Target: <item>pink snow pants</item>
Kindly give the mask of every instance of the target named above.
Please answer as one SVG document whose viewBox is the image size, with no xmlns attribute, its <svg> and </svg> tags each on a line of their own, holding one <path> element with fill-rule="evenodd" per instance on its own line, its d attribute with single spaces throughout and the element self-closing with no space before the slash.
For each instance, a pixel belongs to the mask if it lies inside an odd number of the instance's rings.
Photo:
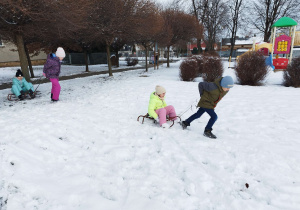
<svg viewBox="0 0 300 210">
<path fill-rule="evenodd" d="M 165 123 L 166 123 L 166 117 L 168 114 L 169 118 L 173 118 L 176 117 L 176 113 L 174 107 L 172 105 L 168 105 L 170 106 L 167 106 L 163 108 L 155 110 L 156 113 L 158 114 L 160 126 Z"/>
<path fill-rule="evenodd" d="M 51 84 L 52 82 L 52 86 L 51 93 L 53 94 L 52 99 L 55 100 L 59 100 L 59 96 L 61 88 L 60 83 L 59 85 L 59 80 L 56 78 L 50 78 Z"/>
</svg>

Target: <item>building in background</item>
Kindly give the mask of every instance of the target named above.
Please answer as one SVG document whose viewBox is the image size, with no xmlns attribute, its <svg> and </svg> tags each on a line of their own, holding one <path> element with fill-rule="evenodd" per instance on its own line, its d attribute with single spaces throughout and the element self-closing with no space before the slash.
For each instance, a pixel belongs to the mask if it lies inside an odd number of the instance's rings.
<svg viewBox="0 0 300 210">
<path fill-rule="evenodd" d="M 13 44 L 9 42 L 1 41 L 0 39 L 0 67 L 19 66 L 20 66 L 19 59 L 18 50 L 17 52 L 17 47 Z M 47 56 L 44 52 L 40 52 L 40 54 L 36 56 L 32 56 L 31 59 L 32 65 L 43 65 L 47 57 Z"/>
</svg>

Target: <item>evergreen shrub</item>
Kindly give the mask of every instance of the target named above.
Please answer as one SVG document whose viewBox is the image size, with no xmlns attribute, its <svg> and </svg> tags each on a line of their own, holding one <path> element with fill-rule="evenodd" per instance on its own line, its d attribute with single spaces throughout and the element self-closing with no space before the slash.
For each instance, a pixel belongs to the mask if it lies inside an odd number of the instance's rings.
<svg viewBox="0 0 300 210">
<path fill-rule="evenodd" d="M 201 68 L 201 75 L 204 81 L 208 82 L 212 82 L 216 79 L 220 77 L 222 77 L 224 71 L 223 64 L 223 63 L 220 57 L 217 55 L 212 56 L 211 54 L 205 54 L 203 57 L 203 62 L 200 68 Z"/>
<path fill-rule="evenodd" d="M 266 77 L 268 73 L 268 69 L 266 64 L 265 62 L 265 58 L 261 53 L 257 52 L 249 52 L 239 58 L 235 71 L 237 78 L 238 82 L 242 85 L 259 86 L 263 81 Z"/>
<path fill-rule="evenodd" d="M 300 87 L 300 57 L 292 59 L 291 65 L 290 63 L 284 73 L 283 78 L 283 84 L 288 87 L 289 86 L 296 87 Z"/>
<path fill-rule="evenodd" d="M 202 72 L 203 66 L 203 61 L 204 63 L 203 56 L 201 55 L 195 55 L 191 57 L 190 58 L 190 59 L 195 60 L 197 63 L 196 67 L 195 67 L 197 71 L 197 76 L 200 76 L 198 77 L 202 76 L 203 70 Z"/>
<path fill-rule="evenodd" d="M 194 79 L 198 76 L 197 67 L 197 61 L 194 59 L 188 58 L 184 60 L 183 60 L 180 66 L 180 75 L 179 75 L 182 81 L 194 81 Z"/>
</svg>

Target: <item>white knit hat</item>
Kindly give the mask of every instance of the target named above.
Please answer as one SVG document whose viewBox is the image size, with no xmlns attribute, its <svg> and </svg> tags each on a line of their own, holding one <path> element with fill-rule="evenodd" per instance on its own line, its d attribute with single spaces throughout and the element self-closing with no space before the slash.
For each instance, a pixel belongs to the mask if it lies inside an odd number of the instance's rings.
<svg viewBox="0 0 300 210">
<path fill-rule="evenodd" d="M 159 95 L 163 93 L 167 93 L 166 92 L 165 88 L 159 85 L 158 84 L 155 88 L 156 94 Z"/>
<path fill-rule="evenodd" d="M 57 57 L 65 58 L 64 57 L 66 56 L 64 49 L 62 47 L 58 47 L 56 53 L 55 53 Z"/>
</svg>

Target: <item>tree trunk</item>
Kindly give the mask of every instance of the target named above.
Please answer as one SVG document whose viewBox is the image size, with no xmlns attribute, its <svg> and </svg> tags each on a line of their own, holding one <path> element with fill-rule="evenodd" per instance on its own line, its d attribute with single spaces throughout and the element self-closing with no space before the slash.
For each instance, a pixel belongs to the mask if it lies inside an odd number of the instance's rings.
<svg viewBox="0 0 300 210">
<path fill-rule="evenodd" d="M 148 53 L 148 49 L 149 48 L 145 47 L 146 55 L 145 54 L 146 67 L 146 72 L 148 72 L 148 62 L 147 57 Z"/>
<path fill-rule="evenodd" d="M 30 75 L 31 73 L 31 78 L 34 78 L 34 74 L 31 60 L 29 54 L 28 48 L 27 47 L 25 43 L 24 46 L 24 47 L 27 59 L 29 65 Z"/>
<path fill-rule="evenodd" d="M 20 62 L 21 70 L 24 76 L 27 81 L 30 81 L 30 77 L 28 69 L 28 62 L 26 56 L 26 52 L 25 52 L 23 36 L 20 34 L 15 34 L 16 43 L 18 51 Z"/>
<path fill-rule="evenodd" d="M 170 47 L 169 45 L 167 48 L 167 67 L 170 67 L 169 61 Z"/>
<path fill-rule="evenodd" d="M 117 67 L 119 67 L 120 66 L 119 61 L 119 53 L 118 52 L 120 51 L 116 50 L 116 55 L 117 63 Z"/>
<path fill-rule="evenodd" d="M 88 54 L 86 48 L 84 51 L 84 56 L 86 68 L 86 72 L 89 72 L 89 68 L 88 59 Z"/>
<path fill-rule="evenodd" d="M 201 39 L 197 38 L 197 42 L 198 54 L 201 54 Z"/>
<path fill-rule="evenodd" d="M 193 8 L 194 12 L 194 16 L 195 16 L 197 22 L 199 23 L 199 19 L 197 10 L 195 2 L 195 0 L 192 0 Z M 198 54 L 202 53 L 201 52 L 200 47 L 201 49 L 201 38 L 197 38 L 197 42 Z"/>
<path fill-rule="evenodd" d="M 231 39 L 231 44 L 230 55 L 231 59 L 233 55 L 233 52 L 235 44 L 235 37 L 234 37 L 232 38 Z"/>
<path fill-rule="evenodd" d="M 110 52 L 110 44 L 108 43 L 106 43 L 107 58 L 109 72 L 109 76 L 113 76 L 112 71 L 112 67 L 111 60 L 110 55 L 111 57 Z"/>
</svg>

